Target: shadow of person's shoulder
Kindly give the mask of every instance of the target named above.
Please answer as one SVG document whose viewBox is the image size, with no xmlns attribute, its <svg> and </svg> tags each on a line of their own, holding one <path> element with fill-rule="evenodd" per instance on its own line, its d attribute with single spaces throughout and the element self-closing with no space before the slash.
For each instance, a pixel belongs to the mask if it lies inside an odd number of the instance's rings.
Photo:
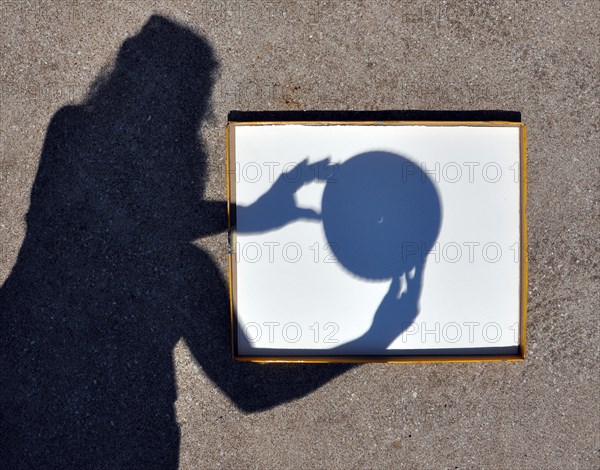
<svg viewBox="0 0 600 470">
<path fill-rule="evenodd" d="M 89 114 L 84 111 L 83 106 L 74 104 L 69 104 L 60 108 L 53 114 L 48 127 L 48 132 L 56 128 L 62 129 L 71 126 L 75 126 L 82 123 L 82 120 L 86 118 Z"/>
<path fill-rule="evenodd" d="M 83 106 L 74 104 L 69 104 L 58 109 L 54 114 L 51 119 L 47 129 L 44 145 L 42 152 L 42 160 L 45 152 L 52 151 L 64 151 L 69 149 L 73 142 L 73 138 L 78 135 L 79 130 L 90 118 L 90 113 L 85 111 Z"/>
</svg>

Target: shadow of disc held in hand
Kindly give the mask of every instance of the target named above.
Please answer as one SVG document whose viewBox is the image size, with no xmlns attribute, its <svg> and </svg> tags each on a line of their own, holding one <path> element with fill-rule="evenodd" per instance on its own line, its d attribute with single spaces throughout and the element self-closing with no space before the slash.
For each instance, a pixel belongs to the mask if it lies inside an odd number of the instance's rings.
<svg viewBox="0 0 600 470">
<path fill-rule="evenodd" d="M 406 158 L 389 152 L 376 151 L 359 154 L 340 165 L 338 174 L 327 183 L 322 200 L 322 216 L 325 233 L 332 250 L 342 266 L 357 276 L 371 280 L 383 280 L 398 276 L 416 266 L 422 266 L 425 257 L 436 240 L 441 225 L 441 203 L 434 184 L 421 168 Z"/>
</svg>

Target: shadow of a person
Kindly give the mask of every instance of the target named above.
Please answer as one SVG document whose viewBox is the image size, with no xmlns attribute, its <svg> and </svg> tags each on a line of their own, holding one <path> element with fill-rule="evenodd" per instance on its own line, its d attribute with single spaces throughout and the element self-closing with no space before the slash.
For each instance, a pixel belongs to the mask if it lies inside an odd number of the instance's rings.
<svg viewBox="0 0 600 470">
<path fill-rule="evenodd" d="M 218 64 L 209 43 L 190 30 L 160 16 L 153 16 L 136 36 L 124 41 L 113 70 L 98 79 L 83 104 L 61 108 L 49 124 L 27 216 L 27 232 L 16 263 L 0 292 L 1 424 L 0 460 L 8 468 L 174 468 L 178 465 L 179 431 L 174 411 L 176 392 L 172 355 L 174 346 L 182 336 L 209 377 L 244 412 L 263 410 L 306 394 L 352 366 L 344 365 L 269 365 L 237 363 L 231 359 L 227 287 L 211 257 L 190 243 L 195 239 L 227 229 L 225 202 L 202 202 L 206 168 L 206 157 L 197 133 L 209 109 L 209 99 Z"/>
</svg>

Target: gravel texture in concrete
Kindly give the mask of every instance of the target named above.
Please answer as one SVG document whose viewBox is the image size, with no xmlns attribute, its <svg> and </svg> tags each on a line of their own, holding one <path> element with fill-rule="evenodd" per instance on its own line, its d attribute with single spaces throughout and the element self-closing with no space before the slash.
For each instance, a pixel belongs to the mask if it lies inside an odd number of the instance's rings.
<svg viewBox="0 0 600 470">
<path fill-rule="evenodd" d="M 7 468 L 353 468 L 598 468 L 600 464 L 599 361 L 599 108 L 598 104 L 599 2 L 431 1 L 92 1 L 66 2 L 3 0 L 0 5 L 0 312 L 2 316 L 0 380 L 0 458 Z M 503 109 L 521 111 L 528 130 L 529 299 L 527 360 L 519 362 L 400 365 L 260 365 L 232 363 L 229 350 L 225 197 L 225 127 L 229 110 L 297 110 L 302 109 Z"/>
</svg>

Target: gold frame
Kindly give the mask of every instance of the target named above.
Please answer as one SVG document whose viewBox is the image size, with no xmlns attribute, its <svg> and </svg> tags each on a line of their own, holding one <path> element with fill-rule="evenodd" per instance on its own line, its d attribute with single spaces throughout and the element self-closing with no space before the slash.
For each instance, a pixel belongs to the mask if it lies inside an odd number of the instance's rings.
<svg viewBox="0 0 600 470">
<path fill-rule="evenodd" d="M 229 122 L 226 128 L 226 169 L 227 207 L 230 247 L 228 272 L 232 354 L 234 359 L 244 362 L 279 363 L 397 363 L 456 362 L 523 361 L 526 355 L 526 338 L 528 275 L 527 219 L 526 215 L 527 195 L 527 163 L 526 126 L 521 122 L 493 121 L 405 121 L 389 120 L 391 121 L 287 121 Z M 519 127 L 520 137 L 520 319 L 518 354 L 462 355 L 414 355 L 366 356 L 362 355 L 350 356 L 242 356 L 236 353 L 237 337 L 235 333 L 237 328 L 237 320 L 235 312 L 236 272 L 234 260 L 231 251 L 231 246 L 235 246 L 235 233 L 232 220 L 231 202 L 235 203 L 235 186 L 229 178 L 236 173 L 229 171 L 235 167 L 235 126 L 259 126 L 262 125 L 358 125 L 362 126 L 375 125 L 412 126 L 416 125 L 427 126 Z"/>
</svg>

